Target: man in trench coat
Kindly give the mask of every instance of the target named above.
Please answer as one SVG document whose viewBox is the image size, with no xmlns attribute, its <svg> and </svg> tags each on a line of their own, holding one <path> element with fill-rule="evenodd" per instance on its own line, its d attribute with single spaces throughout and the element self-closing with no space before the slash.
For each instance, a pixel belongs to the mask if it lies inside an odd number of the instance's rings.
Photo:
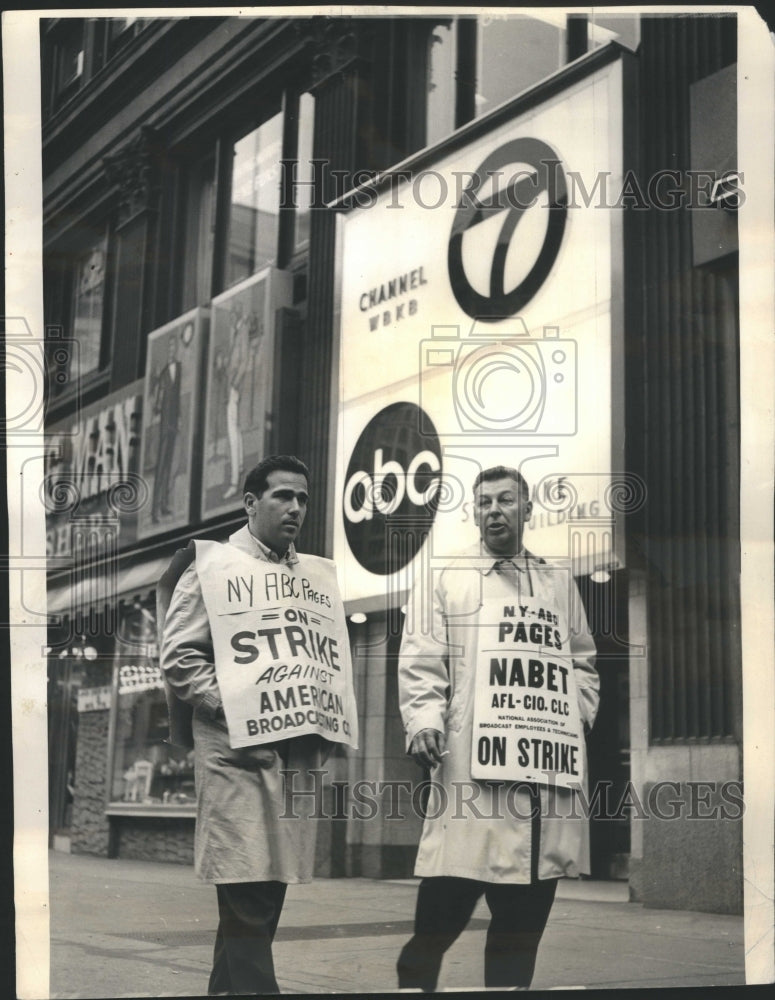
<svg viewBox="0 0 775 1000">
<path fill-rule="evenodd" d="M 272 945 L 288 884 L 310 882 L 313 874 L 316 828 L 314 815 L 290 802 L 281 771 L 286 768 L 298 772 L 297 784 L 323 764 L 332 745 L 318 736 L 300 736 L 269 744 L 232 749 L 216 677 L 212 637 L 195 561 L 180 575 L 163 618 L 161 660 L 170 706 L 172 741 L 179 742 L 173 730 L 184 731 L 180 709 L 193 708 L 192 724 L 198 809 L 195 832 L 195 870 L 201 878 L 216 885 L 220 917 L 208 990 L 209 995 L 279 993 L 272 959 Z M 231 545 L 259 560 L 290 566 L 300 561 L 293 546 L 304 521 L 308 499 L 308 472 L 306 466 L 293 456 L 270 456 L 248 473 L 244 486 L 244 504 L 249 523 L 229 537 L 226 556 Z"/>
<path fill-rule="evenodd" d="M 500 466 L 481 472 L 474 483 L 474 517 L 481 541 L 433 577 L 432 596 L 417 588 L 413 593 L 399 659 L 399 698 L 409 754 L 422 766 L 431 770 L 439 795 L 430 794 L 414 873 L 422 877 L 417 898 L 414 934 L 402 951 L 398 963 L 399 987 L 435 991 L 444 953 L 464 929 L 483 894 L 492 914 L 485 948 L 485 986 L 526 989 L 531 983 L 540 938 L 548 919 L 559 877 L 589 872 L 588 827 L 574 791 L 539 783 L 472 780 L 471 754 L 477 658 L 477 623 L 487 600 L 532 608 L 522 614 L 539 616 L 542 608 L 554 609 L 571 656 L 579 714 L 585 731 L 593 725 L 598 705 L 599 678 L 594 668 L 595 649 L 576 587 L 569 572 L 561 573 L 523 548 L 523 530 L 532 510 L 527 483 L 517 470 Z"/>
</svg>

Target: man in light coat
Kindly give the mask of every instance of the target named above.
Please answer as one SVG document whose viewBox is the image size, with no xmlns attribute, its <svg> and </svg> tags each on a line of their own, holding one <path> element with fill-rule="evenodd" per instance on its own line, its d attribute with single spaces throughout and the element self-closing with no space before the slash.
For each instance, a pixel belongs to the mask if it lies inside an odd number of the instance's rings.
<svg viewBox="0 0 775 1000">
<path fill-rule="evenodd" d="M 288 884 L 312 881 L 316 830 L 314 813 L 290 802 L 281 770 L 287 768 L 297 772 L 301 781 L 325 761 L 331 744 L 317 735 L 299 736 L 272 743 L 232 750 L 217 679 L 212 636 L 196 561 L 181 573 L 163 617 L 161 664 L 170 696 L 171 729 L 175 729 L 180 707 L 191 707 L 197 795 L 195 842 L 195 869 L 201 878 L 216 885 L 220 918 L 208 991 L 210 995 L 279 993 L 273 965 L 272 945 Z M 231 546 L 259 560 L 289 566 L 313 557 L 297 556 L 294 546 L 306 514 L 308 499 L 308 472 L 305 465 L 292 456 L 273 456 L 261 462 L 246 476 L 243 500 L 249 523 L 230 536 L 224 558 Z"/>
<path fill-rule="evenodd" d="M 594 667 L 595 650 L 575 583 L 567 570 L 561 573 L 523 548 L 523 530 L 532 510 L 527 483 L 518 471 L 500 465 L 480 473 L 474 483 L 474 517 L 481 541 L 434 576 L 431 594 L 414 588 L 399 658 L 399 698 L 409 754 L 422 766 L 434 771 L 414 873 L 420 877 L 413 936 L 402 950 L 398 963 L 399 987 L 435 991 L 444 953 L 464 929 L 483 894 L 492 913 L 485 950 L 485 986 L 503 988 L 528 988 L 532 978 L 539 942 L 550 913 L 558 878 L 589 871 L 588 827 L 575 791 L 547 782 L 472 780 L 472 751 L 479 625 L 488 607 L 517 607 L 530 623 L 544 616 L 558 620 L 558 632 L 540 633 L 551 643 L 564 646 L 572 661 L 571 678 L 584 731 L 592 726 L 598 706 L 599 679 Z"/>
</svg>

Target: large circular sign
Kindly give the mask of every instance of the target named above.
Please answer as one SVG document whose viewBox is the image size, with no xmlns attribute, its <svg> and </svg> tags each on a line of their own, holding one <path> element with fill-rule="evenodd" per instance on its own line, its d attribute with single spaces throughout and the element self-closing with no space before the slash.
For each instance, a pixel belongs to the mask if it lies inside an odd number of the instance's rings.
<svg viewBox="0 0 775 1000">
<path fill-rule="evenodd" d="M 493 152 L 480 164 L 471 186 L 463 193 L 453 222 L 448 249 L 448 269 L 452 290 L 459 305 L 471 317 L 488 323 L 514 316 L 533 298 L 547 277 L 559 252 L 567 217 L 567 182 L 561 163 L 555 151 L 543 141 L 525 137 L 510 141 Z M 503 219 L 491 257 L 488 294 L 475 288 L 465 264 L 464 241 L 467 234 L 471 243 L 474 228 L 501 213 Z M 519 224 L 528 210 L 540 206 L 547 215 L 542 242 L 531 240 L 512 246 Z M 507 258 L 513 261 L 515 252 L 521 278 L 513 288 L 506 289 Z M 469 266 L 473 261 L 480 267 L 482 248 L 475 246 L 468 251 Z M 504 167 L 524 167 L 515 171 L 504 187 L 495 179 L 505 176 Z M 490 188 L 484 198 L 478 198 L 484 186 Z"/>
<path fill-rule="evenodd" d="M 435 517 L 441 489 L 441 447 L 435 428 L 426 413 L 413 403 L 399 402 L 384 408 L 369 421 L 357 441 L 348 464 L 343 500 L 343 515 L 346 538 L 354 557 L 369 572 L 385 576 L 400 570 L 412 560 L 424 543 Z"/>
</svg>

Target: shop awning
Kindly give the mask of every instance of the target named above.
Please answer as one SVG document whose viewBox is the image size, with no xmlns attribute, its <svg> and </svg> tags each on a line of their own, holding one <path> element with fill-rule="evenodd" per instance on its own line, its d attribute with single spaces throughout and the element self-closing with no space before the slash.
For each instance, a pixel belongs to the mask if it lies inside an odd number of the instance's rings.
<svg viewBox="0 0 775 1000">
<path fill-rule="evenodd" d="M 104 572 L 90 573 L 82 569 L 74 570 L 70 580 L 66 583 L 59 584 L 49 589 L 47 603 L 48 614 L 58 614 L 80 608 L 85 608 L 118 601 L 123 596 L 141 595 L 145 591 L 154 587 L 169 565 L 171 556 L 163 556 L 135 565 L 123 570 L 119 567 L 116 573 L 109 574 Z"/>
</svg>

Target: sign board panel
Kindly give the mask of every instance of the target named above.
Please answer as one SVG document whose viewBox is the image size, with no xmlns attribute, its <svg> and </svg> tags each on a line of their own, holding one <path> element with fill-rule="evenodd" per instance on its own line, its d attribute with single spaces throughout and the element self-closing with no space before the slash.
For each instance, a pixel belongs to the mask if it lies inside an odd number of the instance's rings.
<svg viewBox="0 0 775 1000">
<path fill-rule="evenodd" d="M 310 734 L 357 747 L 358 727 L 348 635 L 335 566 L 331 561 L 305 555 L 293 566 L 260 561 L 228 544 L 197 542 L 196 566 L 212 634 L 216 672 L 232 748 L 254 745 Z"/>
<path fill-rule="evenodd" d="M 150 690 L 164 690 L 163 678 L 158 662 L 142 660 L 129 663 L 121 663 L 118 668 L 118 695 L 138 693 Z"/>
<path fill-rule="evenodd" d="M 110 709 L 112 698 L 112 687 L 109 685 L 91 688 L 82 688 L 78 690 L 77 699 L 77 709 L 79 713 L 86 712 Z"/>
<path fill-rule="evenodd" d="M 560 787 L 578 788 L 584 777 L 584 744 L 573 663 L 568 643 L 568 621 L 561 604 L 545 608 L 545 602 L 522 596 L 519 602 L 485 602 L 479 613 L 472 741 L 471 774 L 474 779 L 553 783 Z"/>
<path fill-rule="evenodd" d="M 194 309 L 149 334 L 146 369 L 141 471 L 149 492 L 148 500 L 139 515 L 139 537 L 147 537 L 189 524 L 191 519 L 192 469 L 196 464 L 193 453 L 194 440 L 198 430 L 198 410 L 202 353 L 210 313 L 205 309 Z"/>
<path fill-rule="evenodd" d="M 143 420 L 143 381 L 138 380 L 82 409 L 76 420 L 67 420 L 50 427 L 45 436 L 45 474 L 41 490 L 46 512 L 46 545 L 48 558 L 80 563 L 97 558 L 114 559 L 117 550 L 136 542 L 138 515 L 149 501 L 145 482 L 140 474 L 140 448 Z"/>
<path fill-rule="evenodd" d="M 572 557 L 576 572 L 590 572 L 596 562 L 615 563 L 610 497 L 613 441 L 612 412 L 612 343 L 621 334 L 620 207 L 611 207 L 611 193 L 622 189 L 622 67 L 618 59 L 522 114 L 485 131 L 478 127 L 472 140 L 415 172 L 399 170 L 381 190 L 360 189 L 338 222 L 340 382 L 334 558 L 343 571 L 347 606 L 387 606 L 407 587 L 419 553 L 432 564 L 441 563 L 477 537 L 471 510 L 471 485 L 479 470 L 496 464 L 520 468 L 533 490 L 534 512 L 524 536 L 528 549 L 548 557 Z"/>
<path fill-rule="evenodd" d="M 292 275 L 270 267 L 261 271 L 213 299 L 211 332 L 206 365 L 207 388 L 201 502 L 202 519 L 239 508 L 242 502 L 242 490 L 245 474 L 267 454 L 272 433 L 275 342 L 275 317 L 277 309 L 292 304 Z"/>
</svg>

